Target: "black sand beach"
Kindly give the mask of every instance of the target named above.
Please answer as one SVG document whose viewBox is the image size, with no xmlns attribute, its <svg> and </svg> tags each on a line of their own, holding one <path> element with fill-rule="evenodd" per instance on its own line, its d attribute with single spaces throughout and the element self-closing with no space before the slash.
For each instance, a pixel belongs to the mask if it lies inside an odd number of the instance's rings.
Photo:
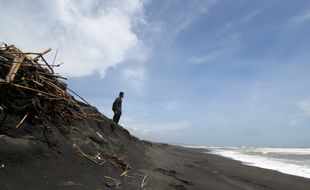
<svg viewBox="0 0 310 190">
<path fill-rule="evenodd" d="M 15 134 L 7 128 L 4 134 L 0 135 L 0 165 L 4 166 L 0 170 L 0 190 L 14 190 L 25 189 L 34 190 L 79 189 L 83 190 L 128 189 L 171 190 L 175 189 L 179 190 L 192 189 L 203 190 L 207 189 L 216 190 L 265 190 L 269 189 L 280 190 L 308 190 L 310 186 L 310 179 L 297 177 L 259 168 L 243 165 L 239 162 L 207 153 L 202 149 L 196 149 L 186 148 L 157 143 L 142 141 L 130 135 L 126 130 L 118 125 L 113 131 L 112 122 L 106 118 L 104 124 L 94 122 L 87 125 L 78 122 L 68 136 L 64 136 L 54 130 L 53 138 L 57 145 L 49 147 L 37 134 L 20 136 L 16 134 L 25 133 L 25 129 L 32 127 L 27 124 Z M 93 155 L 100 151 L 105 152 L 112 152 L 127 161 L 130 166 L 127 173 L 129 177 L 120 176 L 127 169 L 108 161 L 108 155 L 102 155 L 105 161 L 101 166 L 85 157 L 81 156 L 75 148 L 74 143 L 86 154 Z M 101 137 L 95 134 L 101 134 L 108 141 L 113 144 L 110 148 L 103 143 Z M 15 121 L 14 117 L 8 117 L 7 125 Z M 144 178 L 144 187 L 140 186 Z"/>
<path fill-rule="evenodd" d="M 309 189 L 310 185 L 310 179 L 303 178 L 284 174 L 274 171 L 254 167 L 243 165 L 239 162 L 211 154 L 206 154 L 204 149 L 195 149 L 166 145 L 157 144 L 157 145 L 147 151 L 147 153 L 153 162 L 153 170 L 145 170 L 150 176 L 150 189 L 193 189 L 202 190 L 206 189 L 215 190 L 265 190 L 269 189 L 280 190 L 293 190 Z"/>
</svg>

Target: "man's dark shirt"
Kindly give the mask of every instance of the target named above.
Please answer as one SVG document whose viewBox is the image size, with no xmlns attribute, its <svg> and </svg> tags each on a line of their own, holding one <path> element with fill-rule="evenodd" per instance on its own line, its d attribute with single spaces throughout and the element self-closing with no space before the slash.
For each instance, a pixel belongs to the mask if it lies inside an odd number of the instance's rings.
<svg viewBox="0 0 310 190">
<path fill-rule="evenodd" d="M 112 110 L 115 112 L 121 113 L 122 111 L 122 99 L 119 97 L 117 97 L 114 102 L 113 105 Z"/>
</svg>

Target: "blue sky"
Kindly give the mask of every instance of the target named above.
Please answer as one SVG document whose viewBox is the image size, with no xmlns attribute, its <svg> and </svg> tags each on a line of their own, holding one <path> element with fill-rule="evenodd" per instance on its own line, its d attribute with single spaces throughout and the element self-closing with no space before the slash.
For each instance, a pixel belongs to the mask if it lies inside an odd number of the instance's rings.
<svg viewBox="0 0 310 190">
<path fill-rule="evenodd" d="M 66 1 L 54 0 L 49 2 L 33 0 L 27 3 L 23 2 L 1 0 L 0 24 L 7 27 L 0 29 L 0 41 L 15 44 L 26 51 L 34 50 L 41 51 L 50 47 L 58 51 L 57 62 L 64 62 L 63 68 L 59 68 L 58 72 L 68 77 L 69 86 L 94 105 L 108 117 L 112 117 L 111 105 L 119 91 L 124 91 L 123 114 L 120 123 L 133 134 L 144 139 L 163 142 L 215 146 L 286 146 L 293 147 L 310 146 L 310 52 L 310 2 L 306 0 L 233 0 L 180 0 L 158 1 L 153 0 L 111 1 L 94 0 L 78 1 L 70 0 Z M 49 61 L 53 59 L 54 51 L 49 56 Z"/>
</svg>

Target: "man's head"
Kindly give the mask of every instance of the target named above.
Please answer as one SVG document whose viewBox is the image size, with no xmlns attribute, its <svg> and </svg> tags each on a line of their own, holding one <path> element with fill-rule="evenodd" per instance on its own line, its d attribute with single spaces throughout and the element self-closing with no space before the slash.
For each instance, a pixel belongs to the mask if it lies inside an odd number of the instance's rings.
<svg viewBox="0 0 310 190">
<path fill-rule="evenodd" d="M 123 98 L 124 96 L 124 92 L 120 92 L 119 95 L 119 97 Z"/>
</svg>

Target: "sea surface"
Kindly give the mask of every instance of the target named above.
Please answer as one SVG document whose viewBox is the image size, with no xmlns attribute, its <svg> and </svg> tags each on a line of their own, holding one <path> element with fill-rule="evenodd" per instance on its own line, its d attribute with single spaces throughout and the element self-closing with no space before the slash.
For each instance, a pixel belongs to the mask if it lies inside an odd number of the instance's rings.
<svg viewBox="0 0 310 190">
<path fill-rule="evenodd" d="M 240 161 L 246 165 L 254 166 L 267 169 L 275 170 L 284 173 L 301 177 L 310 178 L 310 148 L 268 148 L 246 147 L 213 147 L 191 146 L 186 147 L 199 148 L 204 148 L 209 150 L 212 152 L 207 152 Z"/>
</svg>

